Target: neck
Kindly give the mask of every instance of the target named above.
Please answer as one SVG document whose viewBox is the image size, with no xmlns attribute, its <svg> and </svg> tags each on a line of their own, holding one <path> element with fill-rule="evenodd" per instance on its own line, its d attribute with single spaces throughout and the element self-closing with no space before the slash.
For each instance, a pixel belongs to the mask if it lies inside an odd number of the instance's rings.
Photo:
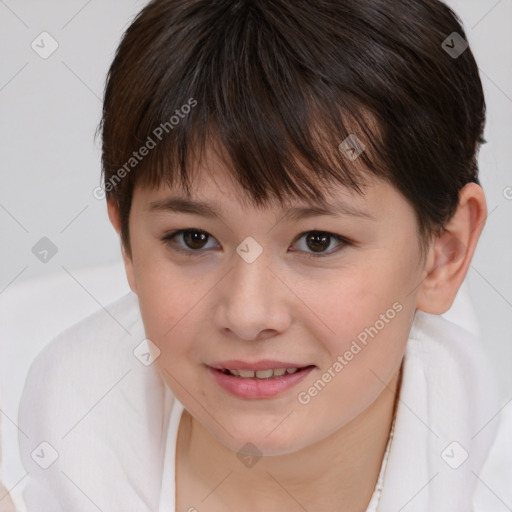
<svg viewBox="0 0 512 512">
<path fill-rule="evenodd" d="M 262 457 L 255 465 L 249 468 L 244 467 L 233 452 L 221 444 L 185 410 L 184 414 L 188 432 L 181 440 L 181 457 L 182 471 L 193 479 L 193 492 L 189 487 L 190 499 L 207 496 L 200 510 L 226 510 L 226 503 L 231 511 L 239 509 L 249 512 L 292 510 L 310 510 L 339 511 L 342 503 L 344 511 L 365 511 L 375 487 L 388 441 L 396 406 L 396 396 L 399 389 L 401 372 L 398 371 L 380 395 L 362 414 L 327 438 L 300 450 L 286 455 Z"/>
</svg>

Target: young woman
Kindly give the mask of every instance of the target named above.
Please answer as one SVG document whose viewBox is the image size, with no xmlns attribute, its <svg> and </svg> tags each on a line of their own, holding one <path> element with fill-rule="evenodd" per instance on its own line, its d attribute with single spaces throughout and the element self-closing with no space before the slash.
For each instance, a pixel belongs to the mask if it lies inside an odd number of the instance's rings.
<svg viewBox="0 0 512 512">
<path fill-rule="evenodd" d="M 485 196 L 479 184 L 477 158 L 485 120 L 485 105 L 478 69 L 459 21 L 451 10 L 438 0 L 244 0 L 153 0 L 127 28 L 108 75 L 102 121 L 104 184 L 110 218 L 120 237 L 131 294 L 62 333 L 39 356 L 29 373 L 20 412 L 22 458 L 29 474 L 25 495 L 29 511 L 229 511 L 470 511 L 490 496 L 497 508 L 508 503 L 484 471 L 497 433 L 499 401 L 481 345 L 468 332 L 439 316 L 450 308 L 468 269 L 487 214 Z"/>
</svg>

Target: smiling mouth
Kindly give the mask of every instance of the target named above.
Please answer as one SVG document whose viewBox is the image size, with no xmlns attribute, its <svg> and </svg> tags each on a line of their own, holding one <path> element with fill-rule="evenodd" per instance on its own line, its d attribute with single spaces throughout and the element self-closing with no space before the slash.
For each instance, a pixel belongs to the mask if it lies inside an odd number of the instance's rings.
<svg viewBox="0 0 512 512">
<path fill-rule="evenodd" d="M 309 366 L 297 368 L 281 368 L 261 370 L 237 369 L 216 369 L 221 373 L 242 379 L 266 380 L 275 379 L 279 379 L 287 376 L 288 375 L 295 374 L 314 367 L 314 365 L 309 365 Z"/>
</svg>

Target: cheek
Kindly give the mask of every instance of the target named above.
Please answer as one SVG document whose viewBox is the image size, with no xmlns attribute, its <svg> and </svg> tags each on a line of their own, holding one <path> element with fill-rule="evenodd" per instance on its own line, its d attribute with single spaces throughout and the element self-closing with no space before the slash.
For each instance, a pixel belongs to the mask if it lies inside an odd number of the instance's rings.
<svg viewBox="0 0 512 512">
<path fill-rule="evenodd" d="M 364 264 L 345 269 L 339 275 L 336 280 L 330 280 L 320 285 L 313 285 L 308 294 L 308 305 L 321 321 L 315 322 L 315 337 L 321 342 L 327 352 L 322 361 L 322 369 L 345 377 L 333 379 L 343 386 L 361 384 L 359 389 L 381 387 L 377 377 L 387 382 L 397 370 L 402 358 L 415 310 L 414 295 L 409 295 L 412 280 L 405 261 L 389 258 L 388 263 L 383 265 L 383 255 L 376 255 L 373 262 L 368 258 Z M 342 372 L 339 364 L 334 368 L 332 366 L 341 358 Z"/>
<path fill-rule="evenodd" d="M 137 292 L 141 314 L 147 336 L 160 347 L 161 341 L 184 314 L 184 310 L 189 299 L 189 294 L 183 294 L 183 285 L 179 274 L 159 256 L 160 248 L 152 252 L 144 248 L 144 240 L 134 244 L 140 251 L 134 253 L 133 272 L 137 287 Z M 155 247 L 149 244 L 145 247 Z"/>
<path fill-rule="evenodd" d="M 359 286 L 348 286 L 342 291 L 325 295 L 324 311 L 328 313 L 325 321 L 334 332 L 322 337 L 317 338 L 323 346 L 323 354 L 320 367 L 315 376 L 297 390 L 297 400 L 301 408 L 328 428 L 337 428 L 351 421 L 368 408 L 385 389 L 399 369 L 403 356 L 414 312 L 414 304 L 405 304 L 401 301 L 392 301 L 396 296 L 392 287 L 380 289 L 381 295 L 374 287 L 367 284 Z"/>
<path fill-rule="evenodd" d="M 402 305 L 406 297 L 404 293 L 406 283 L 401 281 L 401 274 L 394 267 L 386 268 L 378 264 L 373 265 L 368 261 L 366 264 L 343 269 L 335 276 L 320 283 L 312 280 L 306 285 L 309 289 L 302 288 L 308 306 L 316 316 L 322 326 L 324 337 L 327 332 L 332 338 L 340 341 L 355 337 L 359 332 L 372 325 L 398 301 Z M 395 310 L 390 310 L 389 315 L 394 318 Z"/>
<path fill-rule="evenodd" d="M 184 360 L 197 360 L 198 356 L 195 343 L 199 343 L 200 338 L 198 334 L 202 323 L 208 315 L 204 308 L 206 295 L 216 283 L 216 277 L 212 272 L 198 275 L 172 264 L 168 259 L 153 252 L 142 257 L 134 263 L 134 272 L 137 283 L 139 305 L 146 335 L 160 349 L 160 356 L 157 360 L 157 365 L 167 369 L 173 374 L 182 366 Z"/>
</svg>

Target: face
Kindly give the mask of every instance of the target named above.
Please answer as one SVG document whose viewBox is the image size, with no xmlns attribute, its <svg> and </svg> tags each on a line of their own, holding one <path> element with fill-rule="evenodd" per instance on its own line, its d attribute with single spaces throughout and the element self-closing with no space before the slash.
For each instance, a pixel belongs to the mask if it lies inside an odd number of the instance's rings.
<svg viewBox="0 0 512 512">
<path fill-rule="evenodd" d="M 235 452 L 248 442 L 254 444 L 265 455 L 287 454 L 327 438 L 363 413 L 374 402 L 399 369 L 416 307 L 415 289 L 423 276 L 416 222 L 412 207 L 398 191 L 383 181 L 374 181 L 362 197 L 339 185 L 332 188 L 326 199 L 337 210 L 331 214 L 311 213 L 311 205 L 298 201 L 257 210 L 237 201 L 242 192 L 213 157 L 209 157 L 194 184 L 191 201 L 208 203 L 217 213 L 183 208 L 184 203 L 168 201 L 185 195 L 165 187 L 155 190 L 135 189 L 129 221 L 132 259 L 127 261 L 127 273 L 133 291 L 138 295 L 146 335 L 161 352 L 154 363 L 165 381 L 187 410 L 222 444 Z M 252 378 L 226 374 L 218 368 L 238 370 L 263 370 Z M 269 377 L 268 368 L 285 375 Z M 300 211 L 309 207 L 309 214 Z"/>
</svg>

